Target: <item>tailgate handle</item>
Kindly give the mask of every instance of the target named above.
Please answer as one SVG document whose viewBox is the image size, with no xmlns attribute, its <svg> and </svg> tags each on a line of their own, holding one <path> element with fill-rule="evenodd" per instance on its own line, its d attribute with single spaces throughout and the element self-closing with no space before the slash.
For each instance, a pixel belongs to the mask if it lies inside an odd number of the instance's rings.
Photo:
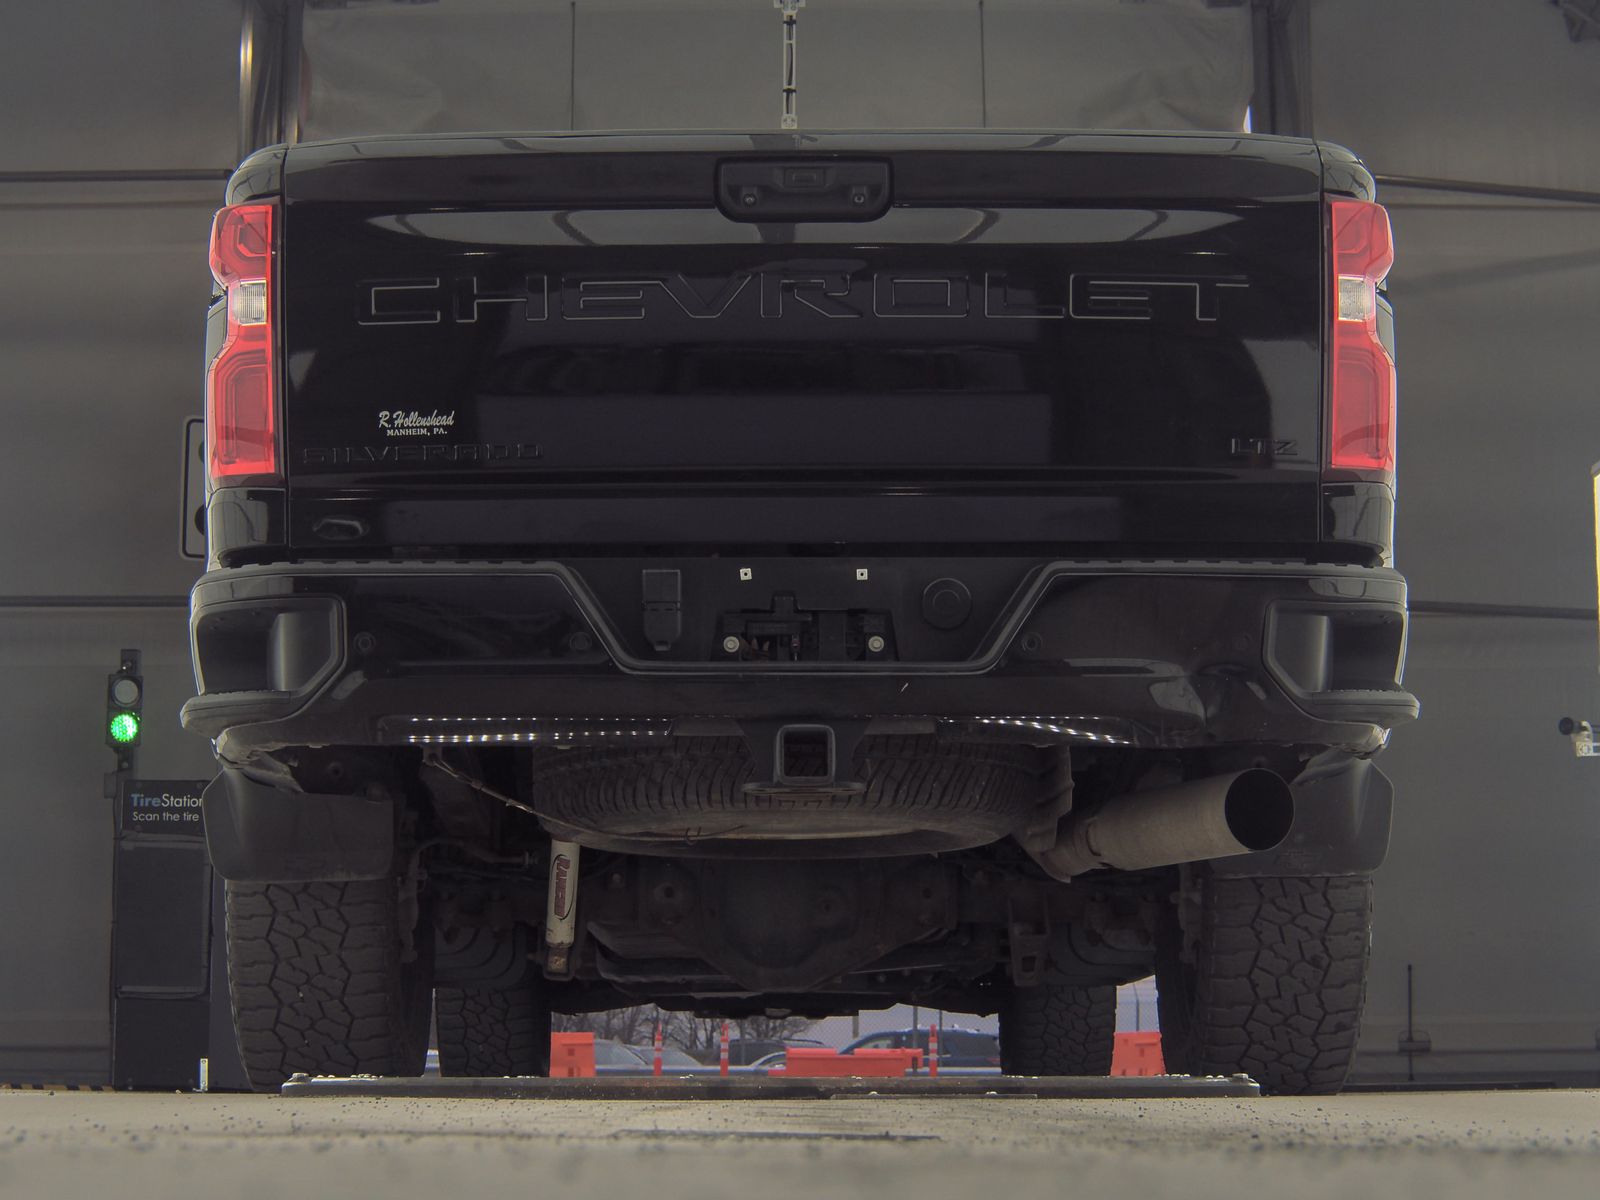
<svg viewBox="0 0 1600 1200">
<path fill-rule="evenodd" d="M 869 221 L 883 215 L 890 202 L 890 171 L 888 162 L 805 158 L 782 161 L 730 161 L 720 164 L 717 173 L 717 203 L 726 216 L 739 221 Z"/>
</svg>

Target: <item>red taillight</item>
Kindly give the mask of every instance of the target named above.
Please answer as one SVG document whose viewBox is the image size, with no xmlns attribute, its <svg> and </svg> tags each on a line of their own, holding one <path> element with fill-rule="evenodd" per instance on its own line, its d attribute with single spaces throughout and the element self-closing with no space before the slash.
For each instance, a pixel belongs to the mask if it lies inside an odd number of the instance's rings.
<svg viewBox="0 0 1600 1200">
<path fill-rule="evenodd" d="M 1329 464 L 1333 468 L 1385 473 L 1395 470 L 1395 362 L 1379 336 L 1377 289 L 1394 262 L 1389 217 L 1379 204 L 1355 200 L 1330 201 L 1332 299 Z"/>
<path fill-rule="evenodd" d="M 214 484 L 252 482 L 275 479 L 278 474 L 273 348 L 272 287 L 273 205 L 255 204 L 226 207 L 217 213 L 211 234 L 210 259 L 212 274 L 225 293 L 226 333 L 222 348 L 210 366 L 207 377 L 206 432 L 209 476 Z"/>
</svg>

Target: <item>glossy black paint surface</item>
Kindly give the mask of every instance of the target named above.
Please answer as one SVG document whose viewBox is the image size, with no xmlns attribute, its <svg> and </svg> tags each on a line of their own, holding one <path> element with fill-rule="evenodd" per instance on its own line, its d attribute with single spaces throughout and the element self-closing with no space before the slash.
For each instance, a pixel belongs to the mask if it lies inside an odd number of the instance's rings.
<svg viewBox="0 0 1600 1200">
<path fill-rule="evenodd" d="M 223 753 L 236 761 L 262 750 L 305 743 L 394 744 L 441 729 L 494 734 L 629 726 L 666 732 L 738 732 L 738 722 L 823 718 L 954 724 L 977 738 L 1018 734 L 1153 749 L 1252 741 L 1336 745 L 1364 753 L 1378 748 L 1383 730 L 1416 716 L 1416 700 L 1399 685 L 1405 635 L 1405 584 L 1393 571 L 1255 562 L 1042 562 L 925 558 L 817 564 L 815 560 L 752 559 L 748 582 L 731 562 L 656 559 L 569 567 L 560 563 L 326 563 L 222 570 L 201 578 L 190 617 L 206 691 L 184 709 L 187 727 L 223 739 Z M 792 589 L 801 609 L 857 607 L 886 615 L 891 644 L 880 657 L 797 662 L 720 655 L 718 621 L 732 606 L 769 606 L 774 588 Z M 641 635 L 639 572 L 645 567 L 680 569 L 684 573 L 682 643 L 660 653 Z M 975 602 L 969 620 L 951 631 L 929 624 L 920 599 L 929 580 L 943 577 L 969 581 Z M 306 610 L 305 626 L 337 631 L 289 683 L 281 683 L 282 614 Z M 216 627 L 241 615 L 268 615 L 229 635 Z"/>
<path fill-rule="evenodd" d="M 1320 491 L 1323 160 L 1314 144 L 1281 139 L 1150 135 L 900 135 L 384 139 L 292 147 L 284 158 L 283 295 L 290 545 L 302 553 L 520 550 L 602 545 L 1015 544 L 1307 551 L 1331 533 Z M 717 166 L 737 159 L 887 164 L 893 205 L 875 221 L 739 222 L 716 210 Z M 258 188 L 277 164 L 251 167 Z"/>
<path fill-rule="evenodd" d="M 1323 165 L 1323 187 L 1326 192 L 1371 201 L 1376 198 L 1375 178 L 1355 153 L 1344 147 L 1330 142 L 1323 141 L 1318 143 Z"/>
<path fill-rule="evenodd" d="M 1323 510 L 1323 544 L 1348 547 L 1358 555 L 1358 561 L 1369 561 L 1386 566 L 1391 565 L 1395 515 L 1395 495 L 1389 485 L 1373 482 L 1326 483 L 1322 490 Z"/>
<path fill-rule="evenodd" d="M 279 169 L 289 201 L 407 203 L 432 208 L 469 204 L 482 207 L 630 207 L 636 204 L 699 206 L 714 183 L 715 164 L 731 156 L 783 159 L 811 155 L 889 156 L 894 160 L 896 200 L 991 203 L 1024 199 L 1046 204 L 1135 200 L 1168 202 L 1178 197 L 1260 202 L 1301 199 L 1322 189 L 1323 152 L 1311 141 L 1258 135 L 1211 133 L 989 132 L 732 133 L 385 136 L 295 145 Z M 273 149 L 251 157 L 253 179 L 237 199 L 263 196 L 273 185 Z M 976 178 L 951 169 L 976 154 L 994 159 Z M 1348 151 L 1335 147 L 1340 162 L 1355 161 Z"/>
<path fill-rule="evenodd" d="M 194 591 L 195 642 L 208 688 L 185 712 L 233 760 L 313 741 L 405 746 L 418 721 L 610 722 L 651 731 L 740 733 L 740 723 L 818 717 L 995 734 L 991 718 L 1054 722 L 1050 736 L 1154 749 L 1269 742 L 1371 751 L 1417 708 L 1402 686 L 1405 584 L 1389 570 L 1393 490 L 1322 469 L 1325 194 L 1371 195 L 1371 178 L 1348 151 L 1275 138 L 1146 135 L 906 134 L 374 139 L 263 152 L 239 171 L 230 200 L 281 199 L 279 303 L 285 487 L 213 493 L 213 570 Z M 847 220 L 839 198 L 763 197 L 776 211 L 824 213 L 825 220 L 730 220 L 718 178 L 804 181 L 810 164 L 867 184 L 876 218 Z M 676 571 L 682 595 L 665 640 L 650 617 L 648 575 Z M 957 581 L 963 619 L 931 620 L 927 595 Z M 791 660 L 780 633 L 728 651 L 727 630 L 795 627 Z M 886 635 L 878 651 L 861 650 L 868 627 Z"/>
<path fill-rule="evenodd" d="M 558 547 L 569 556 L 624 552 L 627 547 L 679 548 L 704 553 L 734 553 L 747 548 L 828 544 L 890 548 L 914 555 L 934 547 L 974 549 L 1003 544 L 1057 548 L 1113 544 L 1146 547 L 1278 545 L 1315 558 L 1316 491 L 1265 480 L 1246 483 L 1088 483 L 1038 488 L 917 485 L 812 487 L 727 483 L 666 488 L 630 480 L 627 486 L 551 487 L 536 495 L 512 494 L 488 486 L 430 489 L 414 482 L 394 486 L 399 494 L 385 498 L 369 480 L 356 495 L 302 487 L 294 493 L 291 541 L 303 550 L 340 555 L 365 547 L 429 547 L 452 556 L 469 545 L 514 555 L 522 547 Z"/>
</svg>

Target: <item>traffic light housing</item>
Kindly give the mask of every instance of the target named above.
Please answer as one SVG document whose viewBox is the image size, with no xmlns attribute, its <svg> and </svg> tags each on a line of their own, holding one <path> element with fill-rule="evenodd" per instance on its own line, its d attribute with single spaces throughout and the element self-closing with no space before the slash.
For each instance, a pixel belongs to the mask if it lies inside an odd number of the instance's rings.
<svg viewBox="0 0 1600 1200">
<path fill-rule="evenodd" d="M 108 675 L 104 734 L 107 746 L 121 754 L 138 746 L 142 736 L 142 707 L 144 691 L 139 651 L 124 649 L 121 653 L 121 664 L 118 670 Z"/>
</svg>

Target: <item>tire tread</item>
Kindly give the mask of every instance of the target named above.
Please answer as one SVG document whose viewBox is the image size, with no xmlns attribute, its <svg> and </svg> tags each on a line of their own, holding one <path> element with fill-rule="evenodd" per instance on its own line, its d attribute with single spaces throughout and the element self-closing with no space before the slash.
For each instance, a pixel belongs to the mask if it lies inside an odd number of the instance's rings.
<svg viewBox="0 0 1600 1200">
<path fill-rule="evenodd" d="M 381 880 L 337 883 L 228 883 L 226 887 L 226 937 L 230 998 L 241 1059 L 253 1088 L 274 1091 L 292 1073 L 420 1075 L 426 1051 L 426 1014 L 419 1023 L 414 1005 L 407 1005 L 394 882 Z"/>
<path fill-rule="evenodd" d="M 1110 1073 L 1115 1043 L 1116 988 L 1109 985 L 1081 987 L 1043 983 L 1030 987 L 1012 987 L 1002 1005 L 999 1018 L 1002 1071 L 1008 1075 L 1035 1076 L 1104 1076 Z"/>
<path fill-rule="evenodd" d="M 530 982 L 508 989 L 438 987 L 435 993 L 435 1011 L 441 1073 L 448 1076 L 485 1077 L 518 1076 L 544 1076 L 549 1074 L 550 1011 L 537 984 Z"/>
<path fill-rule="evenodd" d="M 1197 1074 L 1248 1073 L 1269 1092 L 1280 1094 L 1332 1094 L 1342 1087 L 1353 1061 L 1364 1002 L 1372 906 L 1371 879 L 1365 875 L 1310 878 L 1206 878 L 1198 963 L 1191 992 L 1178 968 L 1169 962 L 1158 973 L 1158 1000 L 1167 1068 Z"/>
</svg>

